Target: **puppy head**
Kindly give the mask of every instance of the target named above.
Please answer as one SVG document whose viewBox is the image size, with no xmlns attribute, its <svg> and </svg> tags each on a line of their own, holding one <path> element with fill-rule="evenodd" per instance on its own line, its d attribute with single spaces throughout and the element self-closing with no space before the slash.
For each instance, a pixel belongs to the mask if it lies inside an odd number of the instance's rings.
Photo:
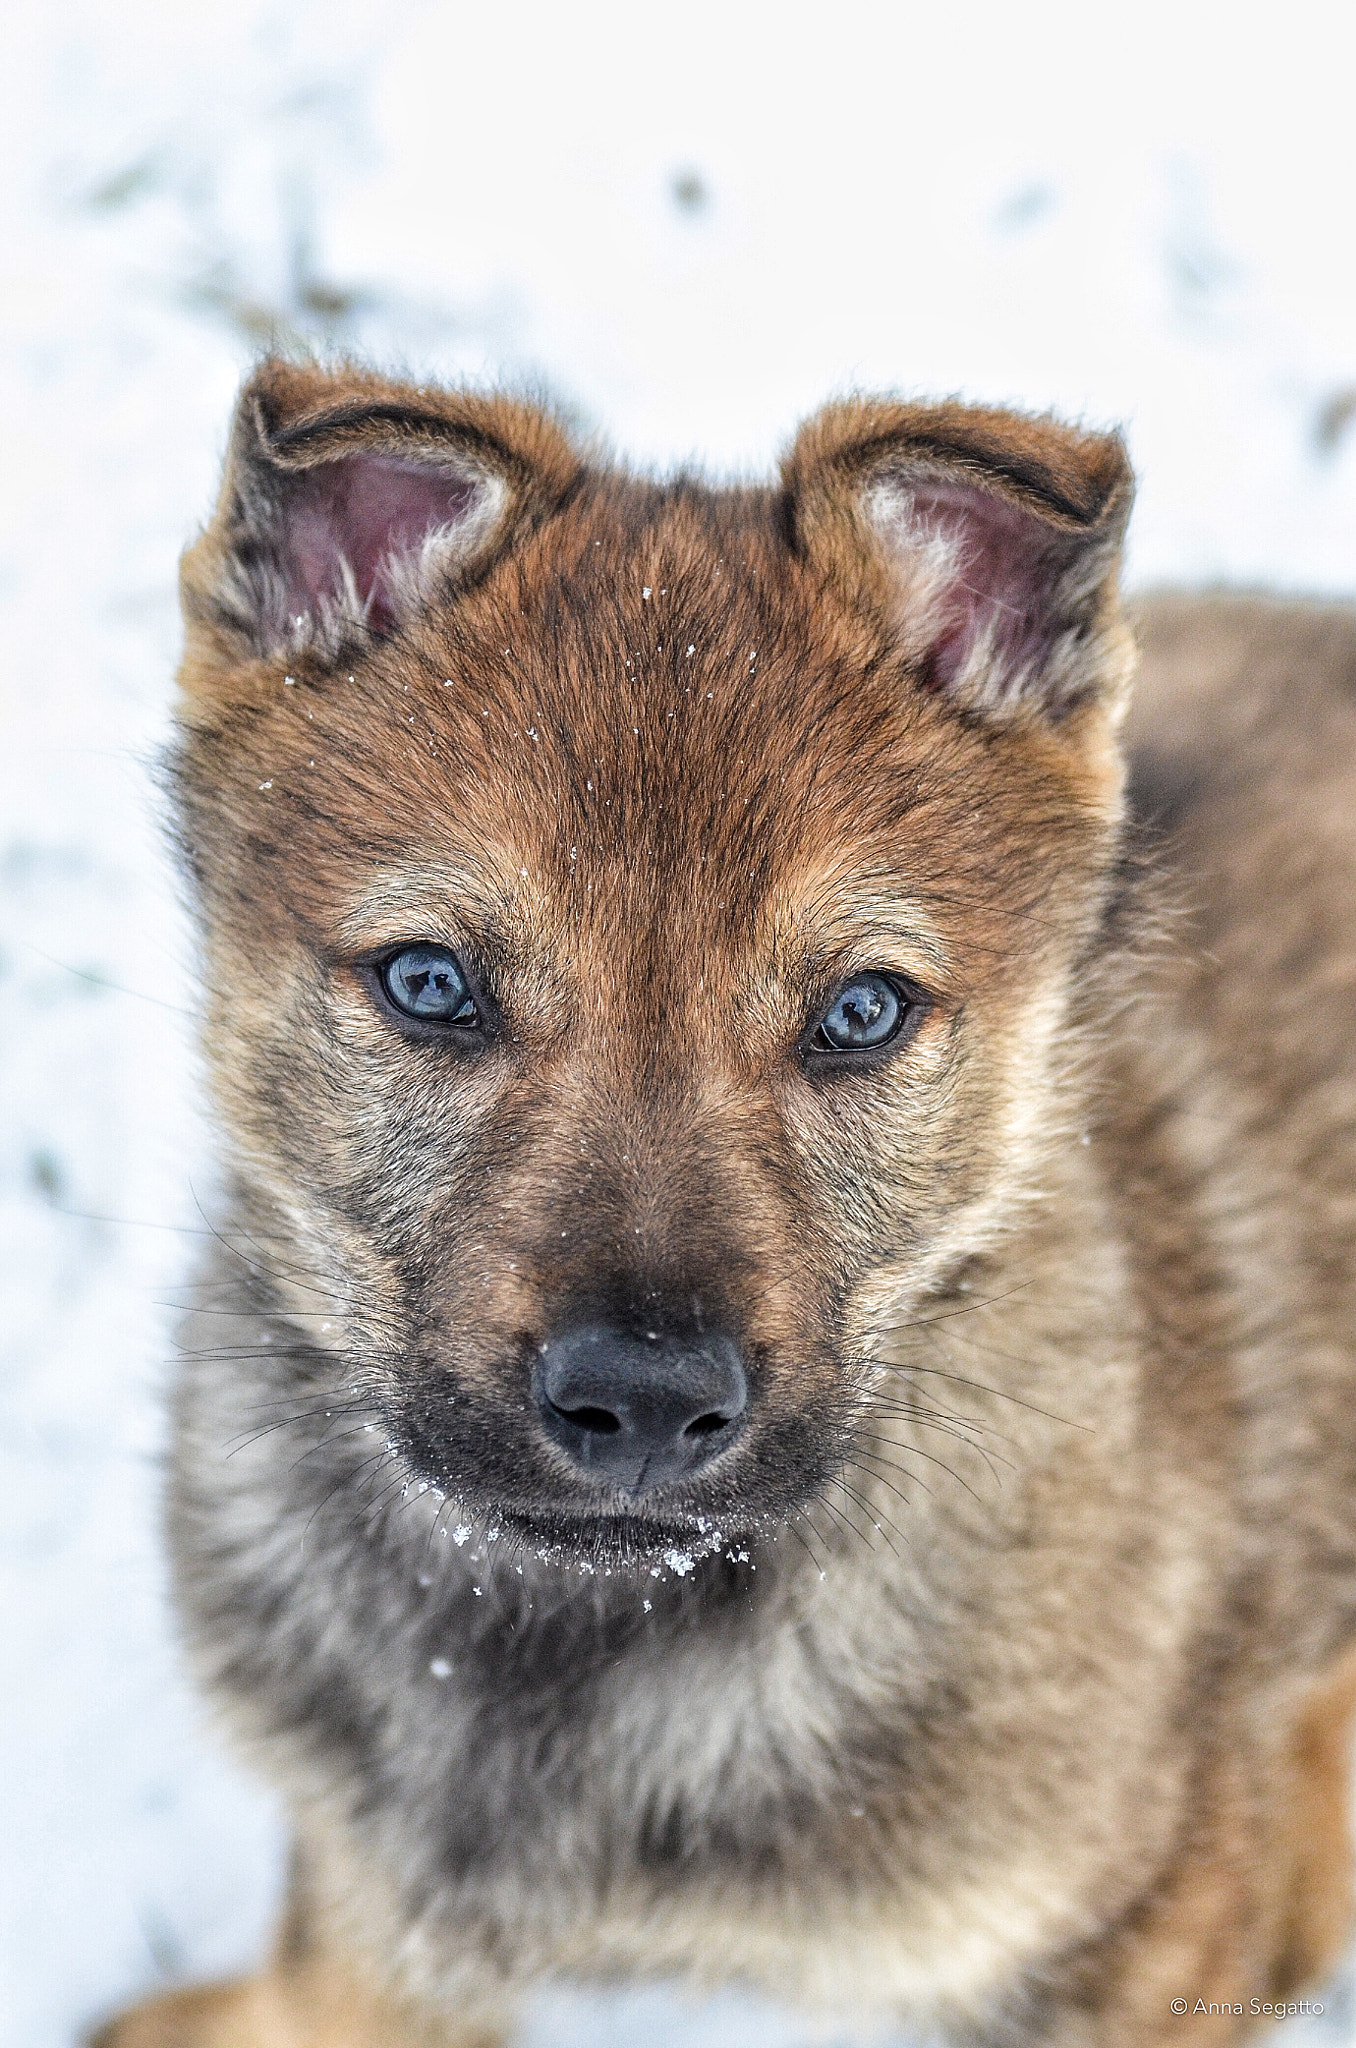
<svg viewBox="0 0 1356 2048">
<path fill-rule="evenodd" d="M 304 1323 L 318 1302 L 349 1379 L 377 1406 L 405 1471 L 549 1549 L 632 1557 L 781 1522 L 818 1493 L 846 1455 L 883 1331 L 1001 1229 L 1030 1188 L 1059 1109 L 1060 1049 L 1078 963 L 1096 927 L 1114 854 L 1121 779 L 1114 737 L 1130 666 L 1114 585 L 1130 481 L 1119 443 L 995 412 L 858 403 L 833 407 L 802 431 L 776 489 L 729 491 L 638 481 L 585 461 L 546 415 L 524 405 L 269 364 L 242 395 L 219 512 L 184 564 L 187 643 L 177 779 L 183 840 L 201 905 L 208 988 L 207 1055 L 247 1214 L 274 1250 L 282 1306 Z"/>
</svg>

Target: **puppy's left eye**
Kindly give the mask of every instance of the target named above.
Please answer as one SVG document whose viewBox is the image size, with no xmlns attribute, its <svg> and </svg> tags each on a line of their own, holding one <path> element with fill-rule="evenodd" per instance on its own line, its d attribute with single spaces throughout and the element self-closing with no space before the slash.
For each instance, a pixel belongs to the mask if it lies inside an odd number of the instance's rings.
<svg viewBox="0 0 1356 2048">
<path fill-rule="evenodd" d="M 429 1023 L 477 1026 L 482 1021 L 458 958 L 447 949 L 428 943 L 418 943 L 406 947 L 385 962 L 379 971 L 383 987 L 393 1006 L 407 1016 Z"/>
<path fill-rule="evenodd" d="M 911 1007 L 890 977 L 870 971 L 859 975 L 841 989 L 820 1021 L 809 1044 L 812 1052 L 852 1052 L 870 1050 L 886 1045 L 899 1034 Z"/>
</svg>

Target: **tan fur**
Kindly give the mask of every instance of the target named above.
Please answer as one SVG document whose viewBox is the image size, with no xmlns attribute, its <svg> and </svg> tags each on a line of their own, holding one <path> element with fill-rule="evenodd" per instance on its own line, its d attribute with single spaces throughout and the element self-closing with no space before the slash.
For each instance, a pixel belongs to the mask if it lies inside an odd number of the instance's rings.
<svg viewBox="0 0 1356 2048">
<path fill-rule="evenodd" d="M 181 1601 L 197 1666 L 292 1805 L 300 1859 L 284 1940 L 257 1984 L 160 2000 L 111 2028 L 108 2048 L 464 2048 L 498 2038 L 526 1987 L 550 1975 L 747 1981 L 806 2004 L 940 2028 L 985 2048 L 1140 2048 L 1238 2040 L 1333 1961 L 1352 1919 L 1344 1776 L 1356 1681 L 1356 1431 L 1352 1424 L 1356 935 L 1356 620 L 1346 608 L 1164 597 L 1123 615 L 1115 575 L 1130 479 L 1117 441 L 999 412 L 855 400 L 810 423 L 772 490 L 645 484 L 592 463 L 533 407 L 272 364 L 243 397 L 217 518 L 186 558 L 180 830 L 202 911 L 208 1066 L 231 1171 L 218 1252 L 185 1335 L 171 1517 Z M 535 1423 L 533 1361 L 571 1317 L 688 1328 L 736 1331 L 754 1391 L 744 1435 L 688 1484 L 622 1500 L 571 1472 Z M 455 1055 L 387 1013 L 378 963 L 413 940 L 481 962 L 483 1039 Z M 911 991 L 896 1049 L 845 1068 L 812 1029 L 845 977 L 876 967 Z"/>
<path fill-rule="evenodd" d="M 256 1979 L 163 1995 L 97 2032 L 90 2048 L 235 2048 L 501 2048 L 508 2037 L 503 2030 L 441 2022 L 425 2012 L 406 2016 L 387 1996 L 379 2000 L 357 1989 L 341 1963 L 330 1961 L 300 1975 L 277 1965 Z"/>
</svg>

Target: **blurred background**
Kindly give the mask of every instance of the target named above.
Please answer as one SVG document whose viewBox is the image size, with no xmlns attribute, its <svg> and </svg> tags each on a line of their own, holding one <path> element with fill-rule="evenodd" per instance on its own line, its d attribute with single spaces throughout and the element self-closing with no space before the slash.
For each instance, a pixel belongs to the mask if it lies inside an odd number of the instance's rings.
<svg viewBox="0 0 1356 2048">
<path fill-rule="evenodd" d="M 853 386 L 1009 401 L 1123 426 L 1143 481 L 1129 555 L 1135 582 L 1219 580 L 1341 593 L 1356 586 L 1356 9 L 1296 0 L 1283 9 L 840 0 L 837 6 L 517 0 L 193 0 L 60 1 L 8 13 L 0 87 L 0 1086 L 0 1582 L 0 2035 L 15 2048 L 68 2048 L 91 2019 L 163 1981 L 243 1967 L 258 1953 L 278 1891 L 281 1835 L 270 1800 L 235 1770 L 179 1673 L 155 1530 L 167 1337 L 212 1173 L 194 1091 L 191 957 L 156 821 L 153 767 L 166 727 L 177 641 L 175 557 L 211 500 L 235 383 L 269 340 L 350 349 L 415 376 L 507 378 L 544 388 L 635 463 L 761 472 L 806 410 Z M 658 1990 L 612 1999 L 561 1988 L 530 2019 L 530 2048 L 792 2048 L 807 2038 L 792 2018 L 729 1999 L 704 2008 Z M 1356 2044 L 1349 1994 L 1340 1982 L 1292 2042 Z"/>
</svg>

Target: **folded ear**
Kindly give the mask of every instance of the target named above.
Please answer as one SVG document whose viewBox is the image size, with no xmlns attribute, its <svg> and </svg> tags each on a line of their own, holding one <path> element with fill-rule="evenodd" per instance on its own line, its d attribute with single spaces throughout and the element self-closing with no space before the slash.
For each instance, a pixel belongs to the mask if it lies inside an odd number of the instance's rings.
<svg viewBox="0 0 1356 2048">
<path fill-rule="evenodd" d="M 431 596 L 474 574 L 524 529 L 560 504 L 578 472 L 580 461 L 559 429 L 537 409 L 510 400 L 402 386 L 352 370 L 332 372 L 270 360 L 248 382 L 237 405 L 221 497 L 211 526 L 183 561 L 182 592 L 187 623 L 210 634 L 218 656 L 248 657 L 316 646 L 324 653 L 391 632 Z"/>
<path fill-rule="evenodd" d="M 1116 572 L 1133 490 L 1128 460 L 1119 437 L 1078 432 L 1048 419 L 951 404 L 924 406 L 861 400 L 829 406 L 800 432 L 783 470 L 797 543 L 854 599 L 883 611 L 900 651 L 922 684 L 975 714 L 1008 719 L 1034 711 L 1057 723 L 1088 700 L 1119 698 L 1129 675 L 1129 641 L 1116 611 Z"/>
</svg>

